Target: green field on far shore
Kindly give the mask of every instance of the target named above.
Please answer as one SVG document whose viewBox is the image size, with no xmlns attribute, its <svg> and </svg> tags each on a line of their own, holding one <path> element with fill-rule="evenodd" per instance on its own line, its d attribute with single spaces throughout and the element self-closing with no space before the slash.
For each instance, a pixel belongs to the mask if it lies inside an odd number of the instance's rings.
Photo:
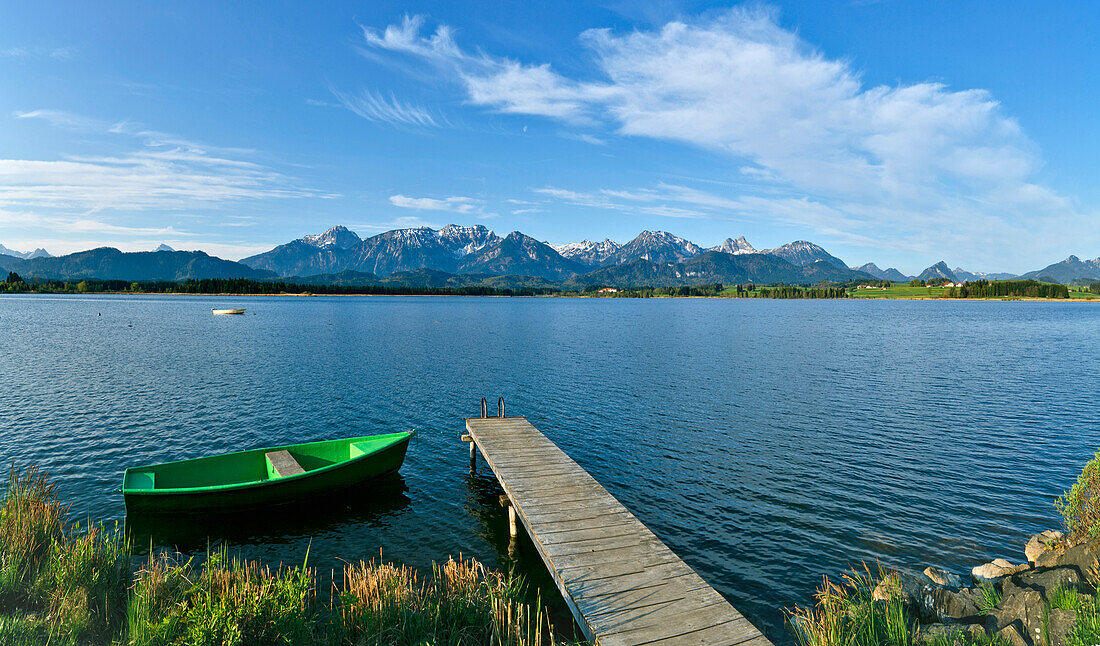
<svg viewBox="0 0 1100 646">
<path fill-rule="evenodd" d="M 848 288 L 848 295 L 853 298 L 874 299 L 924 299 L 949 298 L 950 287 L 912 286 L 906 283 L 894 283 L 888 288 Z M 1075 291 L 1071 289 L 1069 293 L 1070 300 L 1095 300 L 1100 299 L 1100 295 L 1094 294 L 1087 291 Z M 1025 297 L 997 297 L 979 298 L 971 297 L 965 300 L 1041 300 Z"/>
</svg>

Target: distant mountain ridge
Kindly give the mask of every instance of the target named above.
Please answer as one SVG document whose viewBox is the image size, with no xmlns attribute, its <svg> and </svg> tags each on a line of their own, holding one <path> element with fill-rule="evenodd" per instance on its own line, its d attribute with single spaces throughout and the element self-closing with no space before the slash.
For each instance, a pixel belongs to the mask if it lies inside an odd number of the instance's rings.
<svg viewBox="0 0 1100 646">
<path fill-rule="evenodd" d="M 503 238 L 482 225 L 466 226 L 451 224 L 439 229 L 420 227 L 389 230 L 364 239 L 344 226 L 334 226 L 319 234 L 310 234 L 234 263 L 198 251 L 180 252 L 160 243 L 155 251 L 129 253 L 106 247 L 54 258 L 41 249 L 28 253 L 14 252 L 0 244 L 0 270 L 14 271 L 30 279 L 81 280 L 91 278 L 138 281 L 210 278 L 292 279 L 307 283 L 392 284 L 405 279 L 419 284 L 482 285 L 489 279 L 493 285 L 539 285 L 678 286 L 705 282 L 806 283 L 876 279 L 903 282 L 911 279 L 894 268 L 881 269 L 872 262 L 853 268 L 815 243 L 800 239 L 773 249 L 757 250 L 742 236 L 707 249 L 666 231 L 644 231 L 624 245 L 609 239 L 552 246 L 516 230 Z M 1074 256 L 1022 276 L 1067 282 L 1100 279 L 1100 258 L 1084 261 Z M 1011 278 L 1013 274 L 969 272 L 940 262 L 920 273 L 922 279 L 940 278 L 955 281 Z"/>
<path fill-rule="evenodd" d="M 861 266 L 851 268 L 855 271 L 860 271 L 866 273 L 875 278 L 881 280 L 888 280 L 892 282 L 906 282 L 912 279 L 903 274 L 897 269 L 892 267 L 884 270 L 879 268 L 875 263 L 867 263 Z"/>
<path fill-rule="evenodd" d="M 555 250 L 564 257 L 589 266 L 598 267 L 619 250 L 623 246 L 618 243 L 609 239 L 599 242 L 594 242 L 587 240 L 577 243 L 570 243 L 562 245 L 551 245 Z"/>
<path fill-rule="evenodd" d="M 22 259 L 31 259 L 43 257 L 53 257 L 45 249 L 37 248 L 30 252 L 21 252 L 8 248 L 1 244 L 0 245 L 0 255 L 4 255 Z"/>
<path fill-rule="evenodd" d="M 615 265 L 628 263 L 637 260 L 644 260 L 660 263 L 677 263 L 702 253 L 703 249 L 691 242 L 667 232 L 645 230 L 632 240 L 621 247 L 605 259 L 602 265 Z"/>
<path fill-rule="evenodd" d="M 953 272 L 944 261 L 941 261 L 927 268 L 918 275 L 918 279 L 923 280 L 945 279 L 954 282 L 958 279 Z"/>
<path fill-rule="evenodd" d="M 728 253 L 733 255 L 737 255 L 753 253 L 758 253 L 756 249 L 748 242 L 744 236 L 742 236 L 736 239 L 728 238 L 721 244 L 707 249 L 710 251 L 716 251 Z"/>
<path fill-rule="evenodd" d="M 428 268 L 455 273 L 461 258 L 500 241 L 499 237 L 482 225 L 467 227 L 449 225 L 439 230 L 423 227 L 392 230 L 364 239 L 342 226 L 333 227 L 321 234 L 309 235 L 276 247 L 269 251 L 242 259 L 241 263 L 253 268 L 266 270 L 281 275 L 312 275 L 350 271 L 369 272 L 383 277 L 395 272 Z"/>
<path fill-rule="evenodd" d="M 761 253 L 777 256 L 795 265 L 804 266 L 820 260 L 828 262 L 848 270 L 847 264 L 840 259 L 830 254 L 821 247 L 813 243 L 803 240 L 799 240 L 774 249 L 765 250 Z"/>
<path fill-rule="evenodd" d="M 1071 255 L 1063 261 L 1049 265 L 1039 270 L 1023 274 L 1020 278 L 1029 279 L 1037 279 L 1041 277 L 1048 277 L 1062 283 L 1068 283 L 1074 281 L 1086 281 L 1091 280 L 1100 281 L 1100 258 L 1089 260 L 1082 260 L 1075 255 Z"/>
<path fill-rule="evenodd" d="M 114 248 L 104 247 L 57 257 L 42 257 L 24 260 L 0 255 L 0 269 L 17 272 L 24 280 L 37 278 L 68 281 L 89 279 L 141 281 L 175 281 L 210 278 L 243 278 L 261 280 L 276 277 L 272 272 L 253 269 L 239 263 L 211 256 L 201 251 L 171 251 L 123 252 Z"/>
</svg>

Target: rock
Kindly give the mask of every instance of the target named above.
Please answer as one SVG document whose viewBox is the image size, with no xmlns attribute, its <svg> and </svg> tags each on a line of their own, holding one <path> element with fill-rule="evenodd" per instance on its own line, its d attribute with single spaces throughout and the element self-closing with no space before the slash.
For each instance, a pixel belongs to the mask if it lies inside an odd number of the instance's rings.
<svg viewBox="0 0 1100 646">
<path fill-rule="evenodd" d="M 914 641 L 916 643 L 929 643 L 945 635 L 955 646 L 964 646 L 974 642 L 980 637 L 984 637 L 985 633 L 981 626 L 975 625 L 958 625 L 938 623 L 920 625 Z"/>
<path fill-rule="evenodd" d="M 922 616 L 937 622 L 972 622 L 981 620 L 981 613 L 980 608 L 981 596 L 968 589 L 954 591 L 938 586 L 927 586 L 922 592 L 920 599 L 920 608 Z"/>
<path fill-rule="evenodd" d="M 1007 626 L 994 634 L 1010 646 L 1030 646 L 1020 634 L 1018 630 L 1013 626 Z"/>
<path fill-rule="evenodd" d="M 1010 579 L 1013 584 L 1022 588 L 1028 588 L 1040 592 L 1044 599 L 1049 600 L 1049 595 L 1055 588 L 1062 587 L 1068 589 L 1078 589 L 1082 582 L 1082 578 L 1076 569 L 1071 567 L 1059 567 L 1061 568 L 1041 569 L 1033 570 L 1016 575 Z"/>
<path fill-rule="evenodd" d="M 1013 565 L 1005 559 L 996 559 L 994 561 L 972 568 L 971 575 L 975 582 L 980 583 L 987 583 L 992 582 L 1000 578 L 1030 569 L 1028 564 Z"/>
<path fill-rule="evenodd" d="M 986 618 L 986 630 L 992 634 L 1000 634 L 1005 628 L 1015 626 L 1022 637 L 1029 644 L 1042 644 L 1043 615 L 1045 604 L 1039 592 L 1032 590 L 1024 590 L 1009 596 L 1005 596 L 997 607 L 990 611 Z"/>
<path fill-rule="evenodd" d="M 1060 608 L 1053 608 L 1049 610 L 1048 620 L 1047 635 L 1050 646 L 1066 646 L 1066 638 L 1075 625 L 1076 621 L 1076 612 L 1072 610 L 1068 610 Z"/>
<path fill-rule="evenodd" d="M 923 581 L 909 574 L 895 572 L 884 577 L 872 592 L 872 598 L 877 601 L 886 601 L 892 598 L 900 598 L 908 608 L 919 610 L 922 592 L 925 585 Z"/>
<path fill-rule="evenodd" d="M 935 567 L 927 567 L 923 573 L 934 583 L 938 585 L 957 588 L 961 588 L 964 584 L 962 578 L 955 574 L 946 571 L 941 568 Z"/>
<path fill-rule="evenodd" d="M 1025 546 L 1025 555 L 1029 563 L 1034 564 L 1040 555 L 1056 546 L 1064 537 L 1063 532 L 1052 530 L 1048 530 L 1031 537 Z"/>
<path fill-rule="evenodd" d="M 1097 556 L 1100 551 L 1100 539 L 1093 539 L 1070 547 L 1050 549 L 1040 554 L 1036 560 L 1036 567 L 1070 567 L 1075 568 L 1082 579 L 1095 589 L 1100 581 L 1098 574 L 1100 566 Z"/>
</svg>

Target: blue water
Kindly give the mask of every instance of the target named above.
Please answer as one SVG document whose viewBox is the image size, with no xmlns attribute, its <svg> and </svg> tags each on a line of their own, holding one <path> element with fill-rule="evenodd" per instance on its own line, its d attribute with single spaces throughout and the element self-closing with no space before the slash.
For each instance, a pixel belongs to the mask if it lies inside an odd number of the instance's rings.
<svg viewBox="0 0 1100 646">
<path fill-rule="evenodd" d="M 538 585 L 546 581 L 536 554 L 523 542 L 509 554 L 506 523 L 490 476 L 468 477 L 461 419 L 478 414 L 480 397 L 506 397 L 509 414 L 526 416 L 599 480 L 689 564 L 775 640 L 788 643 L 780 609 L 806 602 L 820 580 L 864 559 L 917 570 L 932 563 L 964 574 L 977 562 L 1000 556 L 1019 562 L 1027 535 L 1059 524 L 1053 503 L 1100 444 L 1095 398 L 1100 375 L 1100 308 L 1091 304 L 1036 302 L 804 301 L 340 297 L 242 297 L 0 296 L 0 459 L 39 463 L 55 475 L 75 517 L 124 520 L 119 476 L 124 467 L 243 449 L 342 436 L 418 429 L 400 478 L 371 488 L 339 509 L 231 528 L 186 522 L 154 532 L 156 541 L 205 552 L 207 532 L 223 532 L 238 550 L 274 562 L 300 562 L 308 545 L 314 566 L 339 569 L 341 561 L 379 556 L 422 567 L 460 552 L 501 568 L 515 565 Z M 210 307 L 247 306 L 244 317 L 211 317 Z"/>
</svg>

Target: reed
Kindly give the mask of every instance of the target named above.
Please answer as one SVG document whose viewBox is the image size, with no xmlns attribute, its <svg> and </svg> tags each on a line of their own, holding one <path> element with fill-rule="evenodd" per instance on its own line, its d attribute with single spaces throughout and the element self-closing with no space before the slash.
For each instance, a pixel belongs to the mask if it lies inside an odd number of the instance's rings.
<svg viewBox="0 0 1100 646">
<path fill-rule="evenodd" d="M 14 462 L 10 469 L 3 505 L 0 509 L 0 607 L 31 604 L 35 601 L 36 584 L 41 568 L 47 561 L 54 544 L 63 535 L 66 510 L 58 500 L 54 484 L 50 482 L 48 476 L 36 467 L 30 467 L 24 472 L 17 471 Z"/>
<path fill-rule="evenodd" d="M 317 627 L 313 571 L 305 566 L 273 569 L 256 562 L 229 558 L 225 549 L 210 555 L 199 571 L 195 572 L 189 562 L 180 564 L 167 555 L 151 556 L 135 577 L 126 614 L 128 627 L 126 643 L 135 646 L 179 644 L 240 646 L 249 645 L 306 644 L 315 643 Z"/>
<path fill-rule="evenodd" d="M 333 624 L 333 643 L 369 646 L 387 644 L 408 645 L 429 643 L 444 646 L 474 645 L 517 646 L 556 644 L 551 625 L 538 600 L 534 610 L 522 600 L 523 584 L 518 578 L 488 570 L 475 559 L 460 559 L 433 566 L 432 578 L 424 582 L 412 568 L 373 561 L 348 565 L 345 569 L 339 597 L 339 616 Z"/>
</svg>

